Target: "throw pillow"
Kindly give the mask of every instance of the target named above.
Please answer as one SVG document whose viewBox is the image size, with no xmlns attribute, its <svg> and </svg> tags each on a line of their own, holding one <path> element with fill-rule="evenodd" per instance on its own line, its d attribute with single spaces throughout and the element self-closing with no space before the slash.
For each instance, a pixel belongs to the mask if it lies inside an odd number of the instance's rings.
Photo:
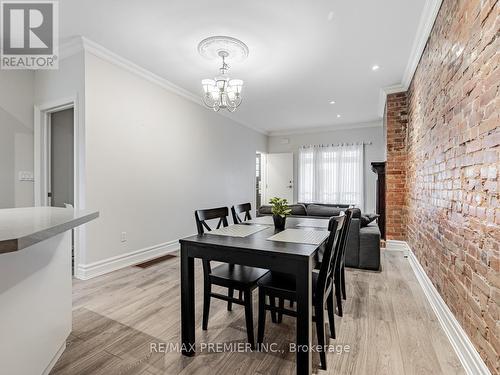
<svg viewBox="0 0 500 375">
<path fill-rule="evenodd" d="M 361 227 L 365 227 L 369 225 L 372 222 L 377 219 L 380 215 L 376 214 L 372 213 L 374 214 L 362 214 L 360 220 Z"/>
</svg>

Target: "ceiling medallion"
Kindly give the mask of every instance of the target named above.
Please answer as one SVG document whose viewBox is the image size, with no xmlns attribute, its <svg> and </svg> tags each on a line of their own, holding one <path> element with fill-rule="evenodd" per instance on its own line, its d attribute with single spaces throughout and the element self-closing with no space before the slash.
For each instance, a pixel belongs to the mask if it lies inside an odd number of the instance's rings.
<svg viewBox="0 0 500 375">
<path fill-rule="evenodd" d="M 241 41 L 235 38 L 224 36 L 215 36 L 204 39 L 198 44 L 198 52 L 204 57 L 208 59 L 216 59 L 220 57 L 222 64 L 219 70 L 219 75 L 214 78 L 202 79 L 202 85 L 204 93 L 203 97 L 203 101 L 206 106 L 217 112 L 223 109 L 233 112 L 238 108 L 242 101 L 241 90 L 242 92 L 243 81 L 239 79 L 230 79 L 226 74 L 230 67 L 226 61 L 236 62 L 240 62 L 244 60 L 248 57 L 249 51 L 248 47 Z"/>
</svg>

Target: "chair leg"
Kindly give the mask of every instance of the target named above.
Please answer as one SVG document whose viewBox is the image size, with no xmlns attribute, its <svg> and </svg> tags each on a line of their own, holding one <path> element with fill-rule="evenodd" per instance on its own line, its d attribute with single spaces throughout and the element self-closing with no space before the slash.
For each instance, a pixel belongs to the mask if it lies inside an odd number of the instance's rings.
<svg viewBox="0 0 500 375">
<path fill-rule="evenodd" d="M 274 310 L 271 310 L 271 319 L 273 323 L 277 323 L 277 317 L 276 310 L 272 309 Z M 276 297 L 269 296 L 270 304 L 270 306 L 274 308 L 276 307 L 275 298 Z"/>
<path fill-rule="evenodd" d="M 327 301 L 327 305 L 329 321 L 330 333 L 331 338 L 335 339 L 336 337 L 335 329 L 334 316 L 334 309 L 333 290 L 329 295 Z"/>
<path fill-rule="evenodd" d="M 345 267 L 346 266 L 342 265 L 341 270 L 341 284 L 342 296 L 345 301 L 346 299 L 346 293 L 345 276 Z"/>
<path fill-rule="evenodd" d="M 340 280 L 337 281 L 339 282 L 335 282 L 335 291 L 336 299 L 338 314 L 341 318 L 343 315 L 342 302 L 341 289 Z"/>
<path fill-rule="evenodd" d="M 294 301 L 290 300 L 289 306 L 291 307 L 289 308 L 293 308 L 294 306 Z"/>
<path fill-rule="evenodd" d="M 239 300 L 241 301 L 243 298 L 243 291 L 241 290 L 239 290 Z"/>
<path fill-rule="evenodd" d="M 204 295 L 203 316 L 202 330 L 207 330 L 208 322 L 210 308 L 210 304 L 211 296 L 210 298 L 211 288 L 211 283 L 205 280 L 204 285 Z"/>
<path fill-rule="evenodd" d="M 317 330 L 318 345 L 321 364 L 320 365 L 321 369 L 326 370 L 327 368 L 326 360 L 325 343 L 325 329 L 324 310 L 324 306 L 318 304 L 315 307 L 316 331 Z"/>
<path fill-rule="evenodd" d="M 259 288 L 259 307 L 258 328 L 258 336 L 257 341 L 259 349 L 263 342 L 265 328 L 266 314 L 265 306 L 266 300 L 266 296 L 264 290 L 261 288 Z"/>
<path fill-rule="evenodd" d="M 283 310 L 284 308 L 284 300 L 283 298 L 279 298 L 279 309 Z M 281 312 L 279 312 L 277 321 L 278 323 L 282 323 L 283 313 Z"/>
<path fill-rule="evenodd" d="M 229 298 L 233 298 L 234 292 L 234 288 L 228 288 L 228 296 Z M 232 311 L 232 301 L 228 301 L 227 304 L 227 311 Z"/>
<path fill-rule="evenodd" d="M 253 304 L 252 291 L 248 289 L 244 291 L 245 313 L 246 324 L 248 341 L 253 349 L 255 348 L 254 330 L 253 321 Z"/>
</svg>

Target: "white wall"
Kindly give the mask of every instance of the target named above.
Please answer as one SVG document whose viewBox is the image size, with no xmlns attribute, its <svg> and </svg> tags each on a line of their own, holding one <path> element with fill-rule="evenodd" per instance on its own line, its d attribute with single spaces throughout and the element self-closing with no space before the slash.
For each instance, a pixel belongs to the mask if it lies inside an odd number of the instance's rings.
<svg viewBox="0 0 500 375">
<path fill-rule="evenodd" d="M 87 264 L 177 239 L 195 233 L 194 209 L 229 205 L 255 200 L 255 150 L 266 150 L 266 136 L 242 126 L 111 63 L 103 60 L 87 52 L 85 56 L 86 164 L 87 206 L 100 210 L 100 218 L 87 226 Z M 121 232 L 127 232 L 127 242 L 121 242 Z"/>
<path fill-rule="evenodd" d="M 33 181 L 19 181 L 18 176 L 19 171 L 33 172 L 33 89 L 34 73 L 30 71 L 0 70 L 0 208 L 20 207 L 33 205 Z"/>
<path fill-rule="evenodd" d="M 35 104 L 40 105 L 66 98 L 76 96 L 80 99 L 80 105 L 84 106 L 84 53 L 82 51 L 59 61 L 59 70 L 40 70 L 35 73 L 35 83 L 34 87 L 35 93 L 34 98 Z"/>
<path fill-rule="evenodd" d="M 364 155 L 365 160 L 364 177 L 365 190 L 364 192 L 365 212 L 375 212 L 376 202 L 376 182 L 377 178 L 375 173 L 371 171 L 371 162 L 380 161 L 384 161 L 384 151 L 385 145 L 383 139 L 383 129 L 381 121 L 380 123 L 369 124 L 370 127 L 343 129 L 333 131 L 315 132 L 299 134 L 291 134 L 279 136 L 270 136 L 268 139 L 268 152 L 272 153 L 287 152 L 294 152 L 294 176 L 298 176 L 298 151 L 300 146 L 305 145 L 328 144 L 336 144 L 346 142 L 372 142 L 372 145 L 366 145 Z M 294 192 L 296 202 L 297 199 L 297 188 Z M 297 181 L 297 177 L 293 178 Z"/>
</svg>

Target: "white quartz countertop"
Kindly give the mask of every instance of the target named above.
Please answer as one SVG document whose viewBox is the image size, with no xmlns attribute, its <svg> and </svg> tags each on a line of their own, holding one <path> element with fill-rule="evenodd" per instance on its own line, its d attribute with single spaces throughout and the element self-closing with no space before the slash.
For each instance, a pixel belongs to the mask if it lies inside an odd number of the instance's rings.
<svg viewBox="0 0 500 375">
<path fill-rule="evenodd" d="M 96 211 L 76 210 L 72 208 L 40 207 L 30 207 L 26 208 L 0 209 L 0 253 L 6 253 L 20 250 L 90 221 L 98 217 L 99 213 Z"/>
</svg>

